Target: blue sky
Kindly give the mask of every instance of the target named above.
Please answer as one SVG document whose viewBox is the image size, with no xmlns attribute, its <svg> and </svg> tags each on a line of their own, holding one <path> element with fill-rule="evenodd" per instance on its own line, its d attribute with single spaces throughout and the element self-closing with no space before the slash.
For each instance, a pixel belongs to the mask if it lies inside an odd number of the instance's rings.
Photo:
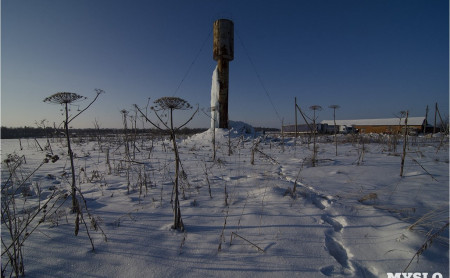
<svg viewBox="0 0 450 278">
<path fill-rule="evenodd" d="M 309 113 L 311 105 L 320 105 L 324 108 L 319 113 L 319 119 L 332 119 L 332 110 L 326 107 L 338 103 L 337 119 L 378 118 L 389 118 L 403 110 L 409 110 L 411 116 L 424 116 L 426 104 L 430 106 L 429 116 L 434 115 L 434 103 L 438 102 L 442 115 L 448 116 L 449 106 L 449 2 L 445 0 L 394 0 L 352 1 L 348 0 L 286 1 L 233 1 L 199 0 L 187 1 L 63 0 L 2 0 L 1 6 L 1 126 L 35 126 L 35 122 L 46 119 L 50 125 L 62 122 L 61 107 L 41 102 L 45 97 L 60 91 L 74 92 L 92 99 L 96 87 L 106 91 L 92 107 L 73 122 L 73 127 L 92 127 L 95 118 L 102 128 L 122 127 L 120 109 L 131 110 L 134 103 L 144 107 L 148 98 L 155 100 L 160 97 L 176 95 L 201 108 L 209 108 L 211 77 L 216 63 L 212 57 L 212 24 L 219 18 L 233 19 L 235 27 L 235 59 L 230 63 L 229 120 L 242 120 L 255 126 L 280 127 L 282 118 L 286 124 L 294 123 L 294 96 L 302 109 Z M 195 118 L 190 127 L 209 127 L 209 118 L 200 112 Z M 181 112 L 177 116 L 180 120 L 188 115 Z M 80 109 L 89 102 L 80 102 Z"/>
</svg>

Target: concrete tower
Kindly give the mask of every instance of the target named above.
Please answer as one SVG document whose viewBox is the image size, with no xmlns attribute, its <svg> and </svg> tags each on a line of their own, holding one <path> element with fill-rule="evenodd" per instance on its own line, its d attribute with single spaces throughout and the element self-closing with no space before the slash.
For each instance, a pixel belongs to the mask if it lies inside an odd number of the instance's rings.
<svg viewBox="0 0 450 278">
<path fill-rule="evenodd" d="M 234 25 L 232 21 L 227 19 L 219 19 L 214 22 L 213 27 L 213 58 L 219 64 L 217 65 L 219 84 L 219 128 L 228 128 L 228 98 L 229 76 L 229 61 L 234 60 Z"/>
</svg>

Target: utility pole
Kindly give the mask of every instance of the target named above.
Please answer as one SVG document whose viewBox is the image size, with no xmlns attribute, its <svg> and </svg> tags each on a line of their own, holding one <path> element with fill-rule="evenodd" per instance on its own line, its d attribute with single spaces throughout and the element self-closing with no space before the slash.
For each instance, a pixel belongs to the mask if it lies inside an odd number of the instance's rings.
<svg viewBox="0 0 450 278">
<path fill-rule="evenodd" d="M 294 106 L 295 114 L 295 138 L 299 137 L 298 136 L 297 120 L 297 99 L 295 96 L 295 108 Z"/>
<path fill-rule="evenodd" d="M 403 177 L 404 167 L 405 158 L 406 154 L 407 139 L 408 133 L 408 126 L 407 121 L 408 123 L 408 116 L 409 112 L 407 109 L 406 113 L 404 129 L 403 149 L 403 151 L 401 161 L 401 167 L 400 176 Z"/>
<path fill-rule="evenodd" d="M 437 133 L 436 132 L 436 128 L 437 120 L 436 122 L 437 118 L 436 118 L 437 116 L 438 106 L 436 101 L 435 106 L 435 110 L 434 121 L 433 134 Z"/>
<path fill-rule="evenodd" d="M 334 132 L 335 146 L 336 156 L 338 155 L 337 150 L 337 135 L 336 120 L 335 113 L 336 109 L 338 109 L 341 107 L 338 105 L 330 105 L 329 108 L 333 109 L 333 113 L 334 127 Z"/>
</svg>

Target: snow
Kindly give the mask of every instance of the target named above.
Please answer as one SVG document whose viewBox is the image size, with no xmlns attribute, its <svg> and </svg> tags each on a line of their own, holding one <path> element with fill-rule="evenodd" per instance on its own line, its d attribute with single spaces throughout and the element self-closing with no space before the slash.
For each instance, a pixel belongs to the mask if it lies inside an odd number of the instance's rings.
<svg viewBox="0 0 450 278">
<path fill-rule="evenodd" d="M 245 123 L 235 122 L 230 130 L 216 129 L 217 161 L 212 160 L 211 130 L 186 138 L 178 138 L 179 152 L 185 174 L 182 184 L 181 214 L 186 231 L 181 232 L 170 229 L 173 219 L 171 196 L 174 173 L 174 157 L 169 140 L 156 136 L 137 138 L 134 159 L 137 163 L 129 163 L 125 157 L 122 137 L 103 137 L 100 144 L 95 140 L 73 139 L 76 176 L 91 216 L 96 220 L 106 236 L 107 242 L 100 230 L 89 229 L 95 246 L 92 252 L 85 228 L 81 226 L 78 236 L 73 236 L 75 215 L 70 212 L 70 200 L 66 201 L 56 214 L 47 217 L 29 237 L 23 246 L 26 277 L 329 277 L 387 277 L 387 272 L 402 272 L 419 249 L 427 241 L 427 233 L 435 233 L 449 221 L 449 168 L 448 137 L 439 149 L 440 138 L 421 138 L 409 141 L 404 177 L 400 177 L 400 156 L 381 140 L 367 137 L 364 148 L 357 136 L 339 136 L 338 155 L 331 137 L 319 137 L 317 167 L 311 167 L 312 144 L 308 144 L 308 137 L 282 139 L 275 136 L 259 136 Z M 64 140 L 52 139 L 51 150 L 61 158 L 57 162 L 44 164 L 27 182 L 32 194 L 25 199 L 17 194 L 19 208 L 38 205 L 37 184 L 42 191 L 41 203 L 48 199 L 51 186 L 65 193 L 69 192 L 67 173 L 70 168 Z M 449 244 L 447 228 L 409 267 L 407 272 L 437 273 L 449 278 Z M 18 139 L 2 140 L 2 162 L 10 152 L 25 157 L 27 162 L 16 171 L 18 180 L 32 172 L 45 156 L 32 139 L 22 139 L 22 151 Z M 2 188 L 9 175 L 8 167 L 2 165 Z M 8 241 L 8 233 L 2 221 L 2 240 Z M 140 185 L 145 172 L 147 179 L 147 190 Z M 2 258 L 2 268 L 7 260 L 5 254 Z M 40 146 L 46 146 L 46 140 L 40 140 Z M 109 152 L 110 166 L 105 162 Z M 296 181 L 296 194 L 291 194 Z M 130 180 L 129 193 L 127 176 Z"/>
</svg>

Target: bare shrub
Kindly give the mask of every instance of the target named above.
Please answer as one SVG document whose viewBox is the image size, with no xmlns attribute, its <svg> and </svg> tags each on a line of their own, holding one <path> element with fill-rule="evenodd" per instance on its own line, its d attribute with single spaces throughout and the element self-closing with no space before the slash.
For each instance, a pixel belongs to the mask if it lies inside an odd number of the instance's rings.
<svg viewBox="0 0 450 278">
<path fill-rule="evenodd" d="M 60 191 L 55 188 L 50 195 L 45 200 L 41 198 L 41 190 L 38 183 L 35 183 L 36 187 L 37 196 L 34 196 L 30 187 L 33 184 L 28 181 L 43 165 L 50 162 L 54 163 L 60 158 L 56 155 L 52 155 L 48 154 L 38 166 L 30 173 L 25 176 L 17 174 L 24 162 L 24 156 L 10 155 L 4 161 L 9 172 L 9 177 L 1 184 L 1 216 L 2 228 L 6 231 L 7 237 L 2 236 L 1 240 L 2 244 L 2 270 L 1 268 L 2 277 L 6 277 L 6 272 L 17 277 L 25 275 L 24 256 L 23 246 L 25 242 L 36 229 L 39 225 L 43 223 L 47 217 L 55 212 L 59 200 L 65 199 L 65 195 Z"/>
</svg>

